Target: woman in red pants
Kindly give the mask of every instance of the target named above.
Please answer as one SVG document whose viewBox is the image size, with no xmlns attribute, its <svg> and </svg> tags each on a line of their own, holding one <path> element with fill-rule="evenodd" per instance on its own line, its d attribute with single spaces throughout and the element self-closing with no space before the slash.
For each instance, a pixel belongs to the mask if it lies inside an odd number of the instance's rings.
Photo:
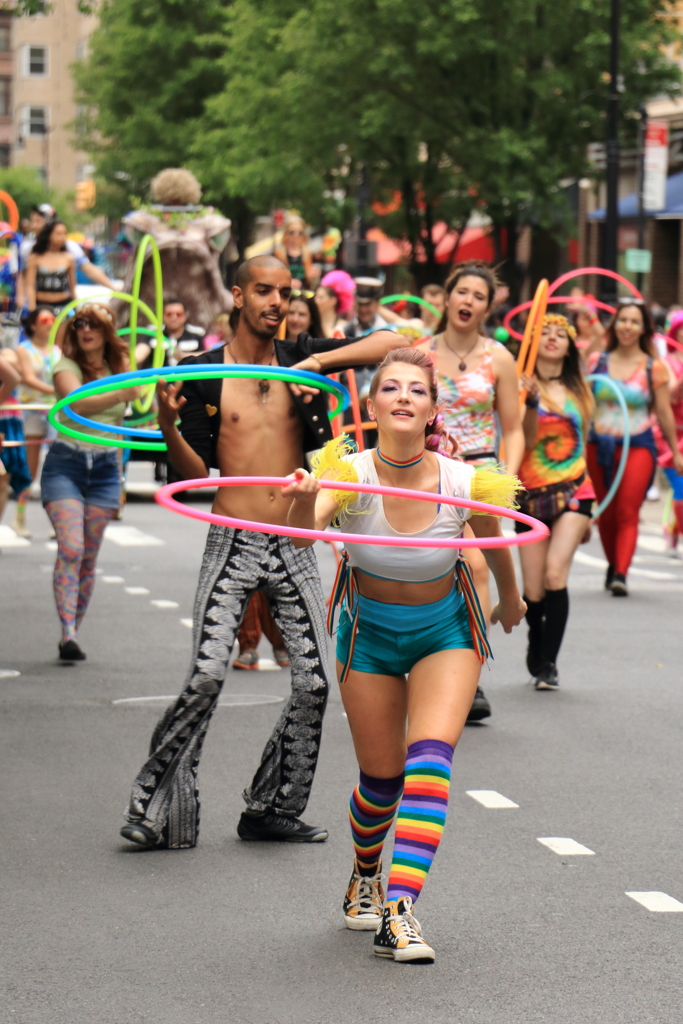
<svg viewBox="0 0 683 1024">
<path fill-rule="evenodd" d="M 589 358 L 589 372 L 607 375 L 621 390 L 629 411 L 630 448 L 624 476 L 614 497 L 598 521 L 600 536 L 608 563 L 605 586 L 615 596 L 628 596 L 626 577 L 637 543 L 639 511 L 653 477 L 658 456 L 652 427 L 656 418 L 673 453 L 673 467 L 679 475 L 683 475 L 683 455 L 677 450 L 675 425 L 669 394 L 669 376 L 666 367 L 654 356 L 652 323 L 644 302 L 628 299 L 620 303 L 615 319 L 607 330 L 605 351 Z M 594 382 L 595 412 L 587 450 L 588 468 L 599 502 L 606 496 L 621 458 L 624 425 L 621 409 L 612 385 Z"/>
</svg>

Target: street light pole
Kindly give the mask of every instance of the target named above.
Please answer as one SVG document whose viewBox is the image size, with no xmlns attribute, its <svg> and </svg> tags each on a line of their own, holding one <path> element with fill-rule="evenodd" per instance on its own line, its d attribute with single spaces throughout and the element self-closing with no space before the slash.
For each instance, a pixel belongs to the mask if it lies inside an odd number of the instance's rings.
<svg viewBox="0 0 683 1024">
<path fill-rule="evenodd" d="M 619 160 L 618 125 L 619 105 L 619 42 L 621 6 L 619 0 L 611 0 L 611 11 L 610 24 L 611 32 L 610 55 L 610 82 L 607 112 L 606 165 L 606 185 L 607 191 L 606 214 L 604 229 L 603 262 L 604 269 L 617 271 L 618 235 L 618 194 Z M 614 293 L 614 285 L 608 285 L 609 291 Z"/>
<path fill-rule="evenodd" d="M 639 171 L 638 194 L 638 248 L 642 251 L 645 247 L 645 220 L 644 199 L 645 177 L 645 142 L 647 130 L 647 108 L 642 106 L 640 112 L 639 139 Z M 636 287 L 642 292 L 644 276 L 642 272 L 637 272 Z"/>
</svg>

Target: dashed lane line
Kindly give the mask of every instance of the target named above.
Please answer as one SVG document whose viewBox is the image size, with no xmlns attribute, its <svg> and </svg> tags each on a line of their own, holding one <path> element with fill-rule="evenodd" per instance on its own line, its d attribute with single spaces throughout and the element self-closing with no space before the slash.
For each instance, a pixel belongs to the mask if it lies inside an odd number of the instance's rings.
<svg viewBox="0 0 683 1024">
<path fill-rule="evenodd" d="M 18 536 L 10 526 L 0 524 L 0 548 L 25 547 L 31 547 L 30 540 Z"/>
<path fill-rule="evenodd" d="M 125 588 L 125 592 L 131 595 L 149 595 L 150 593 L 149 589 L 139 586 L 130 586 Z"/>
<path fill-rule="evenodd" d="M 121 584 L 125 582 L 124 578 L 119 576 L 111 575 L 113 576 L 103 575 L 101 578 L 103 583 L 110 584 Z"/>
<path fill-rule="evenodd" d="M 631 891 L 624 893 L 629 897 L 639 903 L 649 911 L 662 913 L 683 912 L 683 903 L 663 892 L 657 891 Z"/>
<path fill-rule="evenodd" d="M 174 609 L 179 607 L 178 603 L 171 600 L 158 599 L 150 600 L 150 604 L 155 607 L 161 609 Z"/>
<path fill-rule="evenodd" d="M 181 618 L 180 621 L 181 625 L 191 629 L 193 628 L 193 620 L 190 618 Z"/>
<path fill-rule="evenodd" d="M 136 527 L 116 523 L 107 525 L 105 533 L 105 540 L 111 541 L 120 546 L 161 546 L 165 545 L 165 541 L 153 535 L 145 533 Z"/>
<path fill-rule="evenodd" d="M 465 793 L 487 809 L 504 809 L 517 808 L 520 806 L 496 791 L 488 790 L 470 790 Z"/>
<path fill-rule="evenodd" d="M 595 852 L 585 846 L 570 838 L 560 837 L 539 837 L 537 841 L 544 845 L 557 854 L 563 856 L 588 855 L 595 855 Z"/>
</svg>

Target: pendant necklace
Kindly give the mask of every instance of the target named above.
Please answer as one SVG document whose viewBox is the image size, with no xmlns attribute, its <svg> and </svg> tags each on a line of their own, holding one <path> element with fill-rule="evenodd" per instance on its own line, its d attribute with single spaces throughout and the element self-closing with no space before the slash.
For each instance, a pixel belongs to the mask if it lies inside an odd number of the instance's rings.
<svg viewBox="0 0 683 1024">
<path fill-rule="evenodd" d="M 423 459 L 425 454 L 424 450 L 418 455 L 406 461 L 401 461 L 395 460 L 382 454 L 379 448 L 377 448 L 377 454 L 379 459 L 384 463 L 395 468 L 409 468 L 418 465 Z"/>
<path fill-rule="evenodd" d="M 258 380 L 258 385 L 262 398 L 262 402 L 265 403 L 267 395 L 270 389 L 270 380 L 266 378 Z M 228 353 L 235 364 L 236 365 L 245 365 L 240 363 L 235 358 L 230 350 L 229 346 L 226 346 Z M 270 358 L 267 364 L 260 363 L 259 365 L 271 365 L 275 354 L 275 348 L 273 347 Z"/>
<path fill-rule="evenodd" d="M 454 355 L 460 358 L 460 360 L 458 368 L 460 372 L 465 372 L 467 368 L 466 360 L 477 345 L 480 337 L 478 335 L 474 344 L 464 356 L 459 353 L 455 350 L 446 342 L 447 346 Z M 446 341 L 445 336 L 444 337 L 444 341 Z"/>
</svg>

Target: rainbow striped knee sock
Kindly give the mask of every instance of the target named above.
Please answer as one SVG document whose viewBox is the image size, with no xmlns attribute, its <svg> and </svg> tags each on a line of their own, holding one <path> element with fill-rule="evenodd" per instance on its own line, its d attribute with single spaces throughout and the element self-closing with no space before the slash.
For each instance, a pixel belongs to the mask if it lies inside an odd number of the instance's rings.
<svg viewBox="0 0 683 1024">
<path fill-rule="evenodd" d="M 359 783 L 354 790 L 350 798 L 349 815 L 355 852 L 361 870 L 373 868 L 379 859 L 385 838 L 392 824 L 403 789 L 403 773 L 395 778 L 381 779 L 371 777 L 361 771 Z"/>
<path fill-rule="evenodd" d="M 446 819 L 452 761 L 454 748 L 445 742 L 437 740 L 422 740 L 409 745 L 405 771 L 405 786 L 397 817 L 393 856 L 387 891 L 387 900 L 394 900 L 406 895 L 417 900 L 441 839 Z"/>
</svg>

